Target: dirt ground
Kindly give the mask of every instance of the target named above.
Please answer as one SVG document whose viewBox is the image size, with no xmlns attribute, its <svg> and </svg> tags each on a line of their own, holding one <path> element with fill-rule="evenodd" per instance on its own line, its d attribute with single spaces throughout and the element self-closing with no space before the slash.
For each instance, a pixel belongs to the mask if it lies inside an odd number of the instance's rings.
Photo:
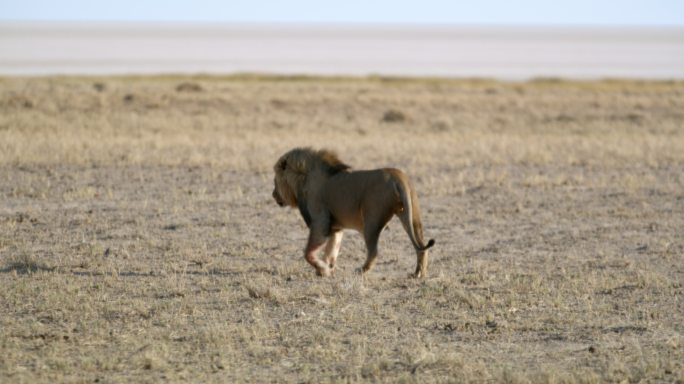
<svg viewBox="0 0 684 384">
<path fill-rule="evenodd" d="M 550 78 L 516 84 L 479 80 L 267 77 L 161 77 L 4 78 L 0 87 L 0 382 L 508 382 L 684 382 L 684 82 L 626 81 L 568 82 Z M 381 236 L 378 264 L 364 279 L 354 272 L 366 258 L 361 235 L 346 233 L 334 278 L 318 278 L 302 256 L 308 230 L 296 210 L 280 209 L 271 198 L 273 162 L 290 147 L 309 146 L 331 148 L 356 169 L 390 166 L 404 169 L 413 179 L 420 198 L 426 235 L 438 242 L 431 252 L 428 279 L 409 279 L 416 257 L 397 218 Z"/>
</svg>

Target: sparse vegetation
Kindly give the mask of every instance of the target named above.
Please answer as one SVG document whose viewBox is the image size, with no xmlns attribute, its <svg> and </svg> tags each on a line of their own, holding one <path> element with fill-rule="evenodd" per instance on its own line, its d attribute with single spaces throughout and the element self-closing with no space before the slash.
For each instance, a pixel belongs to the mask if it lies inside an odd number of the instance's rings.
<svg viewBox="0 0 684 384">
<path fill-rule="evenodd" d="M 249 75 L 232 77 L 4 78 L 0 87 L 0 382 L 110 381 L 277 382 L 383 381 L 388 382 L 675 382 L 684 380 L 684 261 L 684 83 L 617 80 L 583 83 L 547 78 L 527 83 L 500 83 L 490 80 L 290 78 Z M 366 257 L 360 235 L 346 234 L 334 278 L 318 279 L 301 255 L 307 231 L 297 212 L 279 209 L 271 199 L 273 162 L 288 149 L 302 145 L 335 148 L 346 162 L 358 168 L 398 166 L 412 175 L 421 200 L 426 235 L 435 238 L 427 280 L 410 280 L 415 255 L 396 219 L 381 237 L 378 265 L 365 281 L 354 273 Z M 411 117 L 400 124 L 386 124 L 382 117 L 390 109 Z"/>
<path fill-rule="evenodd" d="M 404 113 L 395 109 L 392 109 L 388 110 L 383 114 L 382 121 L 388 123 L 397 123 L 406 121 L 406 117 Z"/>
</svg>

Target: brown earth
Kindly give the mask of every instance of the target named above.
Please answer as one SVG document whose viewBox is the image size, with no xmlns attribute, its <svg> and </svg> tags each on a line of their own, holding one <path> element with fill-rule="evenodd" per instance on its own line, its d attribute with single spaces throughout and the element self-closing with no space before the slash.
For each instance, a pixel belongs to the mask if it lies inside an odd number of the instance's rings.
<svg viewBox="0 0 684 384">
<path fill-rule="evenodd" d="M 0 382 L 120 382 L 124 381 L 259 382 L 401 381 L 406 382 L 681 382 L 684 378 L 684 82 L 609 81 L 571 82 L 549 79 L 513 84 L 482 80 L 301 78 L 237 76 L 233 77 L 4 78 L 0 84 Z M 381 237 L 379 263 L 365 279 L 354 273 L 366 257 L 360 235 L 346 234 L 334 278 L 318 279 L 302 255 L 307 229 L 296 211 L 278 208 L 272 200 L 272 165 L 280 154 L 295 146 L 331 147 L 356 169 L 396 166 L 411 174 L 420 196 L 426 235 L 435 239 L 427 280 L 408 279 L 416 260 L 409 241 L 396 218 Z"/>
</svg>

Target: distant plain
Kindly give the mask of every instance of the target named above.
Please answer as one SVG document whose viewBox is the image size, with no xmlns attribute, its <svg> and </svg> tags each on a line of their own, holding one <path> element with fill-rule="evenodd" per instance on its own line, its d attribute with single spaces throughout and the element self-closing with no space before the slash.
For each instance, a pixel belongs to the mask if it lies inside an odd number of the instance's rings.
<svg viewBox="0 0 684 384">
<path fill-rule="evenodd" d="M 676 81 L 564 81 L 550 78 L 526 82 L 389 78 L 226 76 L 153 76 L 145 77 L 54 77 L 0 78 L 0 382 L 325 382 L 358 381 L 409 382 L 675 382 L 684 380 L 684 83 Z M 410 279 L 416 258 L 398 220 L 381 235 L 378 265 L 364 280 L 354 272 L 366 257 L 360 235 L 347 233 L 339 259 L 337 276 L 319 279 L 303 258 L 307 229 L 296 211 L 278 208 L 271 198 L 273 162 L 289 148 L 309 145 L 337 150 L 342 159 L 358 169 L 392 166 L 404 169 L 414 180 L 421 203 L 426 236 L 436 239 L 427 280 Z"/>
</svg>

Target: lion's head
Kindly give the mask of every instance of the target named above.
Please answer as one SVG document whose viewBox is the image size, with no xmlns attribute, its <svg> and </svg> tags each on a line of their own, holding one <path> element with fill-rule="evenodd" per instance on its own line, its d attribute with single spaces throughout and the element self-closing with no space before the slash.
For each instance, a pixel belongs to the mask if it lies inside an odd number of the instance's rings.
<svg viewBox="0 0 684 384">
<path fill-rule="evenodd" d="M 304 186 L 307 181 L 307 176 L 313 173 L 322 177 L 327 177 L 351 168 L 342 162 L 334 152 L 325 149 L 316 151 L 310 148 L 295 148 L 281 156 L 274 166 L 275 177 L 274 180 L 274 189 L 272 195 L 274 199 L 279 206 L 286 206 L 297 207 L 300 198 L 304 198 Z"/>
</svg>

